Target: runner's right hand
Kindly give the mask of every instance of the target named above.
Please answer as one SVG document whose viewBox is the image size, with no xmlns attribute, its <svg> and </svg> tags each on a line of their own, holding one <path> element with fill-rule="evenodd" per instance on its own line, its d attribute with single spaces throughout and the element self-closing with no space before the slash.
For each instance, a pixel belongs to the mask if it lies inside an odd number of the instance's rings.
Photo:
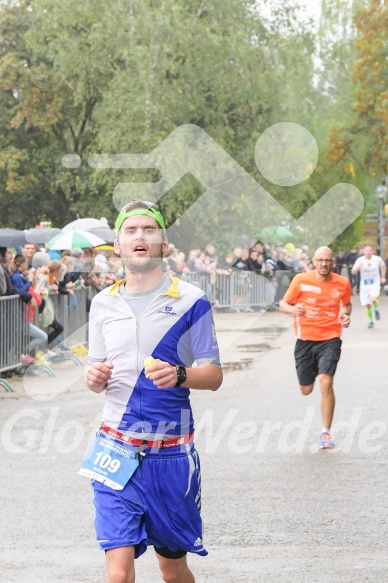
<svg viewBox="0 0 388 583">
<path fill-rule="evenodd" d="M 85 379 L 88 385 L 92 390 L 97 389 L 99 393 L 104 390 L 108 381 L 112 374 L 112 370 L 114 365 L 110 362 L 106 361 L 104 362 L 97 362 L 90 365 L 86 372 Z"/>
<path fill-rule="evenodd" d="M 305 312 L 305 307 L 303 303 L 299 303 L 295 305 L 294 308 L 293 312 L 295 316 L 303 316 Z"/>
</svg>

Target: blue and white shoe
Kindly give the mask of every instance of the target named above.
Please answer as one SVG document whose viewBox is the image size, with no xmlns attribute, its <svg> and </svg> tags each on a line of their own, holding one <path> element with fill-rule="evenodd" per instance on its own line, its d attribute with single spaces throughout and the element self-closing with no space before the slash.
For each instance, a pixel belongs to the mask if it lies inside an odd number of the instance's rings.
<svg viewBox="0 0 388 583">
<path fill-rule="evenodd" d="M 325 432 L 321 434 L 320 439 L 320 448 L 323 449 L 330 449 L 334 448 L 334 441 L 332 435 L 328 433 Z"/>
<path fill-rule="evenodd" d="M 374 326 L 374 324 L 371 320 L 368 324 L 368 328 L 373 328 Z"/>
<path fill-rule="evenodd" d="M 377 310 L 375 310 L 375 317 L 376 321 L 380 320 L 381 318 L 380 312 Z"/>
</svg>

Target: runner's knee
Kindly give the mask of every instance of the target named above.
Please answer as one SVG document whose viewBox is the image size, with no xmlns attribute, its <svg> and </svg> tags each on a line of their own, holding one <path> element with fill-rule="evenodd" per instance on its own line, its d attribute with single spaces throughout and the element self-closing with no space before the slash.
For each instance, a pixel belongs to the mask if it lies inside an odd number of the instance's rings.
<svg viewBox="0 0 388 583">
<path fill-rule="evenodd" d="M 111 549 L 106 552 L 107 570 L 107 583 L 135 583 L 134 556 L 134 552 L 133 547 L 120 547 L 118 548 Z"/>
<path fill-rule="evenodd" d="M 333 392 L 333 377 L 329 375 L 321 375 L 319 380 L 321 392 L 324 394 L 328 394 Z"/>
<path fill-rule="evenodd" d="M 311 385 L 304 385 L 306 386 L 300 385 L 300 389 L 303 395 L 309 395 L 313 390 L 314 384 L 309 384 Z"/>
<path fill-rule="evenodd" d="M 157 555 L 162 578 L 165 583 L 190 583 L 194 582 L 193 576 L 187 565 L 186 556 L 178 559 L 167 559 L 163 557 Z"/>
<path fill-rule="evenodd" d="M 108 571 L 107 576 L 107 583 L 135 583 L 135 576 L 133 572 L 131 573 L 119 566 L 111 566 Z"/>
<path fill-rule="evenodd" d="M 162 576 L 164 583 L 194 583 L 194 578 L 191 572 L 188 568 L 187 565 L 185 569 L 183 572 L 179 571 L 179 573 L 169 573 L 163 574 L 162 572 Z"/>
</svg>

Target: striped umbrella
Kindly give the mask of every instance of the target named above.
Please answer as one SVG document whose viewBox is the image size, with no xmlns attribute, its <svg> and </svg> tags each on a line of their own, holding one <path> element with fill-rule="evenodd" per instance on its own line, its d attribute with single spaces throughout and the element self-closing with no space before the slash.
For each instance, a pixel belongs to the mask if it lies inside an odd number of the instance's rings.
<svg viewBox="0 0 388 583">
<path fill-rule="evenodd" d="M 94 247 L 96 246 L 105 244 L 105 241 L 99 237 L 87 231 L 73 230 L 74 231 L 63 232 L 57 235 L 48 242 L 46 243 L 46 247 L 51 250 L 64 250 L 76 248 Z"/>
</svg>

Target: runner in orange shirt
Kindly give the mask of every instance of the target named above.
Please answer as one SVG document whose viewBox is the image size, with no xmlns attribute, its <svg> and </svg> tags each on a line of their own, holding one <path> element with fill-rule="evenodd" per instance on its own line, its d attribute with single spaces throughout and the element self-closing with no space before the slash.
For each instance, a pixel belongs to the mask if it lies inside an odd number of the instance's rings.
<svg viewBox="0 0 388 583">
<path fill-rule="evenodd" d="M 294 315 L 294 326 L 297 339 L 295 350 L 295 358 L 296 368 L 302 394 L 309 395 L 313 390 L 315 380 L 318 376 L 321 392 L 321 410 L 323 426 L 320 442 L 320 448 L 331 448 L 335 446 L 330 430 L 334 412 L 335 402 L 335 397 L 333 389 L 333 379 L 340 357 L 342 340 L 340 339 L 342 328 L 349 326 L 352 307 L 351 302 L 351 287 L 348 279 L 332 272 L 333 262 L 333 254 L 329 247 L 320 247 L 315 253 L 312 261 L 315 269 L 309 272 L 297 274 L 293 279 L 284 297 L 280 302 L 280 308 L 283 312 Z"/>
</svg>

